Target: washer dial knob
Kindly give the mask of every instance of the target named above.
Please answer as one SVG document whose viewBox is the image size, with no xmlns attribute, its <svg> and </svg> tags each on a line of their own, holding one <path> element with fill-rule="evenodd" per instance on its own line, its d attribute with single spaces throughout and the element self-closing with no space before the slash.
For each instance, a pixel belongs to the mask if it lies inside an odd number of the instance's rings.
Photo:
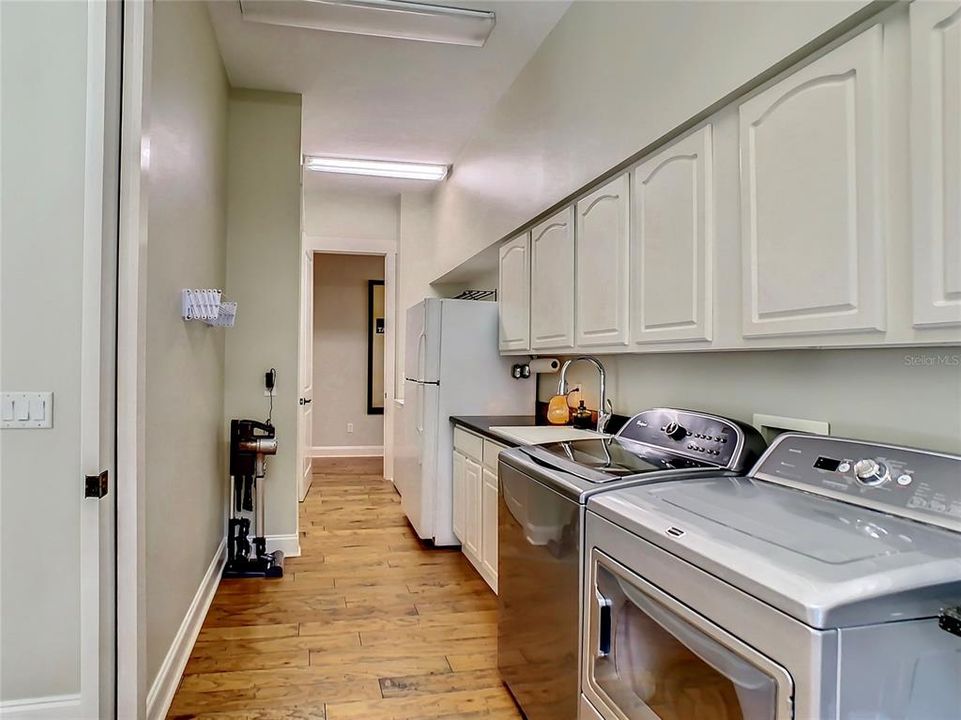
<svg viewBox="0 0 961 720">
<path fill-rule="evenodd" d="M 679 423 L 672 421 L 665 426 L 664 431 L 669 437 L 675 440 L 679 440 L 682 439 L 688 435 L 688 430 L 679 424 Z"/>
<path fill-rule="evenodd" d="M 882 484 L 889 478 L 887 466 L 873 459 L 865 458 L 856 462 L 854 466 L 854 471 L 856 478 L 861 484 L 870 486 Z"/>
</svg>

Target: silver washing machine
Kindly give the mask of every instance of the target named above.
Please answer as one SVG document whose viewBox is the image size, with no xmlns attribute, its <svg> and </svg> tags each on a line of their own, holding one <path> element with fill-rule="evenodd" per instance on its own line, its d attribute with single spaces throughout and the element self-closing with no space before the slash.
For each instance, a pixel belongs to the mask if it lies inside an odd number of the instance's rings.
<svg viewBox="0 0 961 720">
<path fill-rule="evenodd" d="M 498 555 L 498 664 L 500 675 L 529 720 L 575 720 L 578 712 L 582 569 L 583 516 L 587 499 L 594 493 L 630 484 L 658 482 L 700 476 L 735 475 L 751 467 L 766 446 L 756 430 L 733 420 L 686 410 L 660 408 L 643 411 L 627 422 L 614 436 L 517 448 L 501 453 L 499 462 Z"/>
<path fill-rule="evenodd" d="M 961 711 L 961 456 L 810 435 L 780 435 L 748 476 L 703 478 L 616 490 L 589 498 L 586 518 L 581 720 L 633 720 L 705 718 L 776 720 L 959 720 Z"/>
</svg>

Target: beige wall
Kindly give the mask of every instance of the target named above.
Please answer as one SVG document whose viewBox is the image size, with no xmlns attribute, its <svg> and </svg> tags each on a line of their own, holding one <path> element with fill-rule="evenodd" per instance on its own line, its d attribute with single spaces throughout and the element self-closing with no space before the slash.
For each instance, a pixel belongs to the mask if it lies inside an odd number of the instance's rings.
<svg viewBox="0 0 961 720">
<path fill-rule="evenodd" d="M 80 692 L 80 533 L 81 491 L 80 462 L 81 258 L 84 226 L 86 42 L 88 16 L 83 3 L 4 3 L 0 3 L 0 88 L 2 165 L 0 169 L 0 383 L 5 391 L 53 390 L 55 402 L 54 428 L 46 430 L 1 430 L 0 438 L 0 701 L 74 694 Z"/>
<path fill-rule="evenodd" d="M 636 152 L 847 17 L 866 1 L 791 0 L 783 2 L 574 2 L 491 113 L 480 119 L 477 129 L 453 163 L 453 174 L 437 193 L 436 277 L 509 233 L 583 185 Z"/>
<path fill-rule="evenodd" d="M 238 302 L 236 326 L 226 332 L 225 395 L 225 418 L 266 419 L 268 409 L 264 389 L 264 373 L 272 367 L 278 371 L 273 413 L 280 451 L 270 460 L 266 488 L 266 531 L 269 536 L 286 535 L 296 544 L 298 470 L 297 465 L 298 363 L 301 269 L 301 172 L 300 168 L 301 96 L 257 91 L 231 91 L 228 125 L 228 184 L 226 296 Z"/>
<path fill-rule="evenodd" d="M 151 144 L 148 223 L 145 454 L 146 476 L 146 651 L 148 684 L 154 680 L 206 571 L 223 538 L 226 486 L 224 400 L 225 333 L 230 331 L 180 319 L 181 288 L 224 288 L 226 256 L 226 160 L 228 84 L 205 4 L 165 1 L 155 3 L 149 133 Z"/>
<path fill-rule="evenodd" d="M 398 399 L 403 399 L 405 368 L 406 310 L 426 297 L 436 297 L 439 293 L 428 284 L 435 277 L 437 264 L 433 208 L 434 195 L 430 192 L 403 193 L 400 199 L 400 210 L 396 281 L 394 291 L 396 304 L 395 386 L 395 394 Z"/>
<path fill-rule="evenodd" d="M 617 413 L 630 414 L 649 407 L 665 406 L 701 409 L 752 423 L 753 413 L 828 421 L 833 435 L 961 453 L 961 348 L 893 348 L 889 349 L 760 351 L 607 356 L 601 358 L 608 372 L 608 391 Z M 570 381 L 583 384 L 587 405 L 597 408 L 597 372 L 585 366 L 571 369 Z M 558 375 L 540 376 L 539 398 L 545 400 L 556 391 Z"/>
<path fill-rule="evenodd" d="M 346 239 L 357 241 L 384 241 L 395 244 L 398 234 L 399 212 L 399 196 L 394 193 L 308 188 L 304 192 L 304 232 L 307 236 Z M 312 178 L 308 175 L 305 181 L 310 182 Z"/>
<path fill-rule="evenodd" d="M 330 254 L 314 254 L 314 328 L 313 373 L 314 402 L 313 417 L 313 447 L 383 446 L 384 415 L 367 415 L 367 346 L 368 280 L 384 280 L 384 260 L 383 256 Z M 354 432 L 347 433 L 347 423 L 353 424 Z"/>
</svg>

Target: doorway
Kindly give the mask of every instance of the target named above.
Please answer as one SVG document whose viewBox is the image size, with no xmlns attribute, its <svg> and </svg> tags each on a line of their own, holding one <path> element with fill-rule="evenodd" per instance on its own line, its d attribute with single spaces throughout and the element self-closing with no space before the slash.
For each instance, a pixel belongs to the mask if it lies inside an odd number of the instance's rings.
<svg viewBox="0 0 961 720">
<path fill-rule="evenodd" d="M 328 458 L 359 457 L 384 457 L 389 448 L 389 436 L 386 430 L 393 382 L 392 287 L 393 254 L 384 252 L 370 253 L 304 249 L 303 330 L 301 360 L 302 406 L 301 420 L 304 474 L 300 490 L 301 501 L 307 496 L 315 464 L 329 463 Z"/>
</svg>

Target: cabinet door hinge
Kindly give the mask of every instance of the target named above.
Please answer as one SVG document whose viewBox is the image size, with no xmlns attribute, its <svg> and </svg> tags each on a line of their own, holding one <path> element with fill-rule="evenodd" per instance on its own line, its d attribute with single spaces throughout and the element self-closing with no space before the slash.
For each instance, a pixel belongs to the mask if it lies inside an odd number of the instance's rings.
<svg viewBox="0 0 961 720">
<path fill-rule="evenodd" d="M 108 493 L 108 472 L 105 470 L 98 475 L 89 475 L 85 477 L 85 498 L 103 498 Z"/>
</svg>

